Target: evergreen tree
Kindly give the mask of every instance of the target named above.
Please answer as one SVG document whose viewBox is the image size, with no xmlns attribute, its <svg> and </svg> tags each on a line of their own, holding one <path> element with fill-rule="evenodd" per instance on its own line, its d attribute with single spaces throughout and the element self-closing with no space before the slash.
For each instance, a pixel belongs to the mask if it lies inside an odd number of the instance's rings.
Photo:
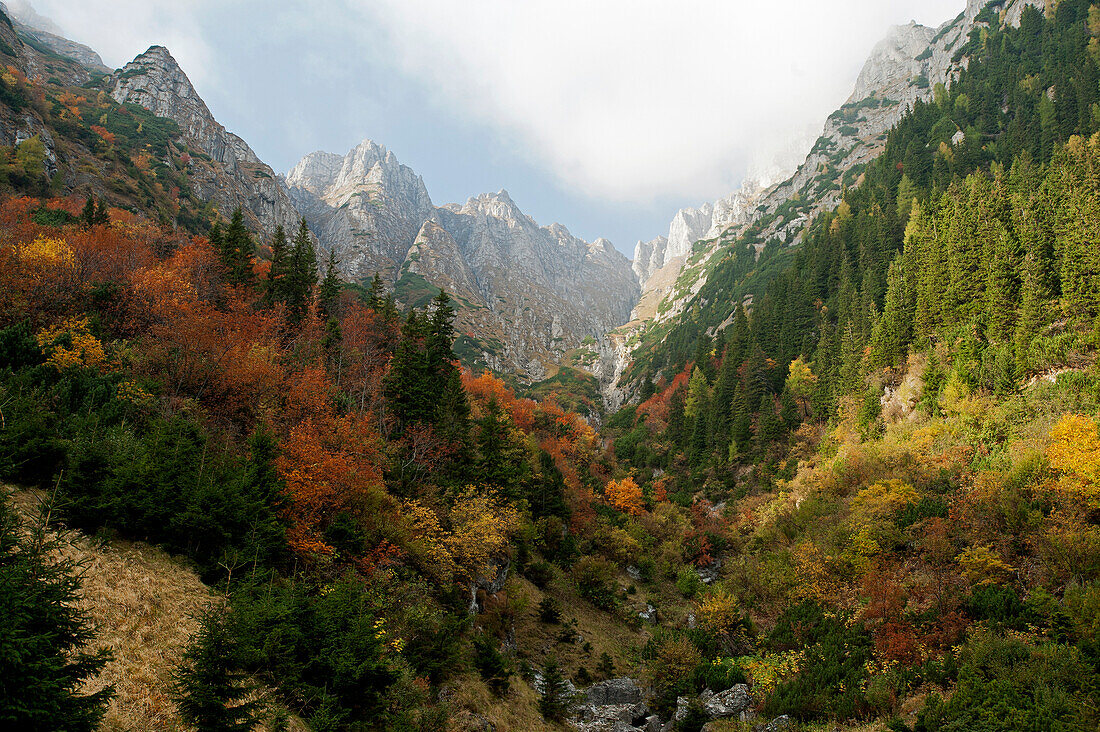
<svg viewBox="0 0 1100 732">
<path fill-rule="evenodd" d="M 513 437 L 514 425 L 509 416 L 493 398 L 486 406 L 483 416 L 476 421 L 477 433 L 474 472 L 480 482 L 495 487 L 512 500 L 522 498 L 522 489 L 528 479 L 530 468 L 528 464 L 525 443 Z"/>
<path fill-rule="evenodd" d="M 554 721 L 563 721 L 568 714 L 571 700 L 568 693 L 568 688 L 560 667 L 556 659 L 552 657 L 547 659 L 543 672 L 542 688 L 539 697 L 539 709 L 544 718 Z"/>
<path fill-rule="evenodd" d="M 706 410 L 709 389 L 706 377 L 700 368 L 696 366 L 692 373 L 689 381 L 687 398 L 685 404 L 685 415 L 691 419 L 695 419 Z"/>
<path fill-rule="evenodd" d="M 566 487 L 562 473 L 557 467 L 552 456 L 544 450 L 539 450 L 539 468 L 538 473 L 531 482 L 531 486 L 528 492 L 528 501 L 532 515 L 536 519 L 541 517 L 554 515 L 568 518 L 569 510 L 564 497 Z"/>
<path fill-rule="evenodd" d="M 888 287 L 883 312 L 875 325 L 872 336 L 871 364 L 876 367 L 896 366 L 903 360 L 912 337 L 913 309 L 909 288 L 900 255 L 891 264 L 888 277 Z"/>
<path fill-rule="evenodd" d="M 430 423 L 435 413 L 435 402 L 437 395 L 431 392 L 431 380 L 427 354 L 423 345 L 426 332 L 426 324 L 416 309 L 410 311 L 402 330 L 401 337 L 394 352 L 384 386 L 387 403 L 397 421 L 398 430 L 403 431 L 406 426 L 415 422 Z"/>
<path fill-rule="evenodd" d="M 376 272 L 369 286 L 367 296 L 367 304 L 370 309 L 376 312 L 381 312 L 383 304 L 385 298 L 384 287 L 380 274 Z"/>
<path fill-rule="evenodd" d="M 246 732 L 255 726 L 262 704 L 257 699 L 247 699 L 257 690 L 244 673 L 235 670 L 236 642 L 224 617 L 216 610 L 209 610 L 202 616 L 198 633 L 184 655 L 182 664 L 175 671 L 176 702 L 181 718 L 201 732 Z"/>
<path fill-rule="evenodd" d="M 252 267 L 255 253 L 255 246 L 251 236 L 244 225 L 242 208 L 238 206 L 234 211 L 230 223 L 221 235 L 219 253 L 226 276 L 228 282 L 239 285 L 248 285 L 253 283 L 254 275 Z"/>
<path fill-rule="evenodd" d="M 80 214 L 80 220 L 85 229 L 89 228 L 96 223 L 96 203 L 95 198 L 89 195 Z"/>
<path fill-rule="evenodd" d="M 316 255 L 311 237 L 304 218 L 300 222 L 299 229 L 292 243 L 288 280 L 286 290 L 286 301 L 291 322 L 299 322 L 310 313 L 313 290 L 318 278 Z"/>
<path fill-rule="evenodd" d="M 682 447 L 687 437 L 686 430 L 685 399 L 683 387 L 678 387 L 670 397 L 670 409 L 665 436 L 674 449 Z"/>
<path fill-rule="evenodd" d="M 288 245 L 285 231 L 281 225 L 277 225 L 271 245 L 271 265 L 264 286 L 264 301 L 269 304 L 286 301 L 286 294 L 287 280 L 289 273 L 289 256 Z"/>
<path fill-rule="evenodd" d="M 490 636 L 485 633 L 481 633 L 474 637 L 473 645 L 474 653 L 474 665 L 495 695 L 502 698 L 508 691 L 510 684 L 509 678 L 511 673 L 508 663 Z"/>
<path fill-rule="evenodd" d="M 79 582 L 74 563 L 51 556 L 58 547 L 40 524 L 27 536 L 6 496 L 0 496 L 0 665 L 0 728 L 47 732 L 54 730 L 82 731 L 96 729 L 114 690 L 109 688 L 90 694 L 79 693 L 82 683 L 100 672 L 108 659 L 107 651 L 90 652 L 84 648 L 94 640 L 94 632 L 85 615 L 77 609 Z"/>
<path fill-rule="evenodd" d="M 339 302 L 341 289 L 334 249 L 330 251 L 326 266 L 326 272 L 318 291 L 318 316 L 325 321 L 339 318 Z"/>
</svg>

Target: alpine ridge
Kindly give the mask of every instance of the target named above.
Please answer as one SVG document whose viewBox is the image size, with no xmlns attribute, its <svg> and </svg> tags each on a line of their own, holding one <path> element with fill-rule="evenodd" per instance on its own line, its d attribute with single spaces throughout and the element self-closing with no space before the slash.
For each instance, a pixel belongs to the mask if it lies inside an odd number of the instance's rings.
<svg viewBox="0 0 1100 732">
<path fill-rule="evenodd" d="M 742 188 L 716 203 L 679 211 L 673 218 L 668 236 L 637 244 L 633 263 L 643 288 L 632 322 L 622 334 L 638 348 L 651 348 L 644 337 L 631 337 L 655 324 L 674 322 L 705 285 L 709 272 L 733 244 L 740 242 L 760 251 L 770 239 L 789 246 L 800 242 L 803 230 L 818 215 L 837 206 L 845 189 L 859 185 L 863 169 L 883 151 L 888 131 L 919 101 L 931 101 L 939 88 L 949 86 L 969 61 L 962 50 L 974 29 L 989 24 L 978 18 L 988 6 L 997 22 L 1016 27 L 1026 6 L 1044 7 L 1042 0 L 969 0 L 962 14 L 934 29 L 912 22 L 894 28 L 875 46 L 864 65 L 845 104 L 827 118 L 822 132 L 799 165 L 773 167 L 770 176 L 749 176 Z M 624 384 L 608 387 L 622 400 L 630 389 Z"/>
<path fill-rule="evenodd" d="M 224 128 L 214 117 L 168 49 L 155 45 L 102 82 L 112 99 L 121 104 L 135 104 L 178 124 L 183 138 L 217 166 L 192 166 L 190 183 L 197 196 L 203 200 L 214 203 L 226 218 L 238 206 L 242 207 L 254 228 L 270 236 L 279 224 L 290 231 L 296 229 L 299 216 L 286 191 L 280 186 L 272 169 L 260 160 L 244 140 Z"/>
<path fill-rule="evenodd" d="M 422 178 L 379 143 L 367 139 L 343 156 L 319 151 L 305 156 L 285 177 L 285 186 L 325 251 L 335 251 L 342 275 L 353 281 L 367 281 L 377 272 L 403 303 L 421 304 L 441 286 L 454 296 L 458 311 L 457 330 L 465 336 L 463 354 L 467 360 L 535 382 L 551 375 L 573 350 L 586 346 L 581 365 L 601 376 L 598 354 L 587 346 L 602 340 L 606 333 L 627 321 L 640 291 L 630 262 L 603 238 L 590 243 L 574 236 L 560 223 L 542 227 L 520 209 L 505 190 L 473 197 L 464 204 L 433 205 Z"/>
</svg>

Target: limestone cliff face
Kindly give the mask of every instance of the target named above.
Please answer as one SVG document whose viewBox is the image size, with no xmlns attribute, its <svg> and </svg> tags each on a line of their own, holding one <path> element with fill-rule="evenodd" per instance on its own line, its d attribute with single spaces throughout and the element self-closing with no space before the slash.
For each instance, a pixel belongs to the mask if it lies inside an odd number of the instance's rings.
<svg viewBox="0 0 1100 732">
<path fill-rule="evenodd" d="M 322 152 L 316 152 L 306 156 L 286 175 L 285 183 L 292 198 L 325 248 L 335 250 L 345 274 L 354 279 L 369 278 L 377 271 L 391 281 L 395 280 L 399 269 L 423 224 L 436 211 L 422 179 L 384 147 L 366 139 L 345 156 Z"/>
<path fill-rule="evenodd" d="M 587 338 L 597 338 L 627 321 L 640 289 L 630 263 L 605 240 L 583 241 L 558 224 L 542 227 L 521 211 L 506 191 L 473 197 L 464 204 L 433 205 L 421 178 L 382 146 L 367 139 L 344 156 L 321 152 L 306 155 L 285 177 L 286 187 L 324 248 L 335 250 L 344 275 L 352 279 L 370 278 L 378 271 L 406 303 L 421 304 L 434 287 L 442 287 L 454 296 L 458 311 L 457 329 L 478 361 L 493 368 L 512 371 L 529 380 L 543 379 L 550 367 Z"/>
<path fill-rule="evenodd" d="M 800 241 L 804 227 L 819 214 L 838 205 L 843 186 L 858 185 L 859 177 L 848 173 L 876 158 L 884 149 L 887 133 L 917 100 L 931 100 L 937 84 L 949 85 L 969 61 L 965 55 L 955 58 L 979 23 L 977 17 L 990 4 L 995 22 L 1018 25 L 1025 6 L 1044 7 L 1044 0 L 968 0 L 966 9 L 954 19 L 934 29 L 914 23 L 895 27 L 871 52 L 846 103 L 826 120 L 822 133 L 803 160 L 782 173 L 780 169 L 750 180 L 737 192 L 719 202 L 677 212 L 666 241 L 639 242 L 635 252 L 635 269 L 643 285 L 642 295 L 629 332 L 644 329 L 646 322 L 661 322 L 678 317 L 705 283 L 711 260 L 750 229 L 759 246 L 772 237 L 793 245 Z M 604 395 L 624 388 L 609 384 Z M 618 357 L 629 359 L 630 348 Z"/>
<path fill-rule="evenodd" d="M 261 161 L 241 138 L 229 132 L 216 120 L 183 71 L 165 47 L 153 46 L 122 68 L 112 73 L 105 83 L 106 90 L 116 102 L 140 105 L 159 116 L 171 119 L 179 125 L 183 140 L 191 147 L 209 158 L 215 165 L 194 165 L 190 176 L 195 193 L 203 200 L 215 203 L 221 214 L 227 217 L 240 204 L 255 230 L 269 236 L 279 224 L 291 232 L 297 227 L 298 214 L 289 196 L 279 183 L 272 169 Z"/>
</svg>

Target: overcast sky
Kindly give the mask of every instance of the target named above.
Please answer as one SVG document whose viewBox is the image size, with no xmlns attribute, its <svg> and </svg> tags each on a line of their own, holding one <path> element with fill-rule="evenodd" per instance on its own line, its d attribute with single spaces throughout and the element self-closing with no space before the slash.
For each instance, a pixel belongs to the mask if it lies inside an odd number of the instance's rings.
<svg viewBox="0 0 1100 732">
<path fill-rule="evenodd" d="M 752 160 L 765 162 L 791 140 L 819 130 L 826 116 L 847 99 L 864 59 L 891 26 L 913 20 L 934 27 L 963 11 L 963 0 L 307 0 L 29 0 L 37 11 L 53 20 L 71 38 L 97 49 L 108 66 L 119 67 L 154 43 L 168 46 L 220 122 L 243 137 L 274 170 L 285 173 L 303 154 L 320 149 L 343 153 L 366 137 L 385 145 L 421 175 L 437 205 L 504 188 L 542 225 L 557 220 L 588 240 L 604 235 L 630 256 L 635 241 L 665 233 L 676 209 L 724 196 L 737 188 Z"/>
</svg>

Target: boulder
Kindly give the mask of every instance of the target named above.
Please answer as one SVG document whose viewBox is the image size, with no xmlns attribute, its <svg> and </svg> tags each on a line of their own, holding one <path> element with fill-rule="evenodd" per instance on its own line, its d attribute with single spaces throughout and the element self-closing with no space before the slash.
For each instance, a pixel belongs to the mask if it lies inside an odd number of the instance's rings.
<svg viewBox="0 0 1100 732">
<path fill-rule="evenodd" d="M 760 732 L 780 732 L 791 729 L 793 727 L 793 723 L 791 719 L 788 715 L 783 715 L 774 719 L 762 728 Z"/>
<path fill-rule="evenodd" d="M 707 714 L 713 719 L 735 717 L 746 719 L 745 713 L 751 711 L 752 699 L 747 684 L 738 684 L 725 691 L 715 694 L 710 694 L 706 699 L 701 694 L 700 699 Z"/>
<path fill-rule="evenodd" d="M 595 706 L 622 705 L 636 705 L 643 702 L 643 691 L 632 678 L 618 678 L 607 680 L 593 685 L 587 690 L 586 695 L 588 703 Z"/>
</svg>

